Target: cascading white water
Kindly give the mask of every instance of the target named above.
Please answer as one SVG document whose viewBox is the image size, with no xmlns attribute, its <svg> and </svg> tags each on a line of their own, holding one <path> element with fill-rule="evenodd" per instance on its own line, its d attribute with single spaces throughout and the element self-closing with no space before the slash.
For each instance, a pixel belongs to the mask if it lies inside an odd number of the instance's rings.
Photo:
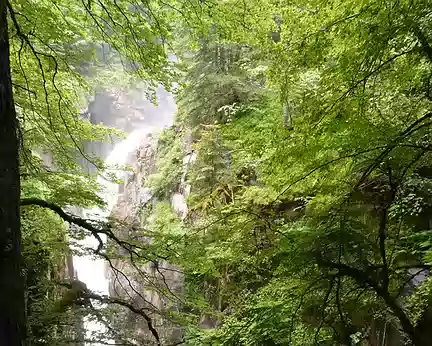
<svg viewBox="0 0 432 346">
<path fill-rule="evenodd" d="M 109 295 L 109 283 L 105 274 L 105 269 L 106 265 L 104 259 L 88 256 L 74 256 L 74 267 L 77 272 L 78 279 L 86 284 L 87 288 L 101 295 Z M 114 167 L 125 166 L 128 154 L 138 147 L 143 132 L 148 133 L 150 129 L 146 128 L 144 129 L 136 130 L 130 134 L 127 138 L 116 145 L 105 161 L 106 167 Z M 112 209 L 116 202 L 119 188 L 118 184 L 108 181 L 101 177 L 98 177 L 99 184 L 103 187 L 102 196 L 106 203 L 105 209 L 96 208 L 84 211 L 84 217 L 91 219 L 106 219 L 110 214 Z M 86 339 L 92 339 L 92 333 L 100 333 L 105 331 L 105 327 L 101 324 L 91 320 L 85 320 L 84 325 L 86 332 Z M 87 248 L 97 248 L 98 242 L 94 237 L 90 236 L 80 242 L 80 245 Z M 114 169 L 110 173 L 115 174 L 118 179 L 121 179 L 122 172 Z M 101 235 L 102 240 L 106 242 L 106 235 Z"/>
<path fill-rule="evenodd" d="M 157 90 L 158 103 L 158 107 L 145 100 L 139 109 L 135 104 L 130 106 L 130 112 L 126 114 L 127 119 L 135 119 L 135 122 L 129 121 L 129 126 L 135 127 L 125 140 L 118 143 L 109 154 L 105 161 L 106 167 L 112 167 L 109 173 L 114 174 L 120 181 L 123 177 L 125 173 L 117 168 L 124 167 L 129 154 L 138 148 L 143 138 L 150 133 L 155 133 L 172 124 L 174 115 L 176 109 L 174 100 L 171 94 L 161 88 Z M 86 284 L 87 288 L 101 295 L 109 295 L 109 282 L 106 276 L 106 264 L 103 259 L 90 256 L 74 256 L 73 260 L 78 279 Z M 109 216 L 118 198 L 119 185 L 98 176 L 98 181 L 102 187 L 101 196 L 106 203 L 105 209 L 96 208 L 84 211 L 84 218 L 104 220 Z M 96 333 L 100 334 L 106 330 L 103 325 L 91 320 L 84 320 L 84 326 L 86 333 L 86 339 L 92 339 L 92 335 Z M 98 245 L 98 241 L 92 236 L 88 236 L 79 243 L 84 248 L 91 248 L 96 249 Z M 106 237 L 102 235 L 102 240 L 106 242 Z M 131 118 L 130 113 L 136 113 Z M 121 105 L 127 109 L 127 105 Z M 126 113 L 124 109 L 122 113 Z M 137 115 L 137 108 L 139 111 Z"/>
</svg>

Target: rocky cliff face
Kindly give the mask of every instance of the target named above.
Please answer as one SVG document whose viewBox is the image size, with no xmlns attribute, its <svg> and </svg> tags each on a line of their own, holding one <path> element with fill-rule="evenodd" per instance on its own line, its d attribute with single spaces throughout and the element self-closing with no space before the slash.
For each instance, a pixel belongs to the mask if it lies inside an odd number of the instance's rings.
<svg viewBox="0 0 432 346">
<path fill-rule="evenodd" d="M 148 203 L 157 203 L 149 188 L 144 188 L 142 183 L 155 169 L 155 156 L 158 136 L 152 135 L 167 126 L 171 125 L 176 108 L 172 95 L 161 88 L 156 91 L 157 107 L 147 99 L 144 88 L 124 90 L 115 87 L 110 90 L 100 90 L 90 102 L 88 108 L 82 111 L 82 116 L 94 124 L 102 124 L 108 127 L 116 128 L 128 134 L 134 133 L 134 142 L 136 131 L 140 134 L 140 145 L 132 152 L 128 152 L 135 143 L 125 147 L 125 152 L 121 153 L 122 157 L 111 157 L 120 142 L 119 137 L 103 143 L 84 143 L 84 151 L 105 160 L 112 160 L 108 164 L 125 164 L 124 159 L 127 155 L 126 165 L 132 169 L 124 176 L 124 182 L 119 188 L 117 202 L 112 210 L 112 216 L 124 223 L 125 227 L 119 227 L 116 231 L 119 238 L 126 239 L 135 237 L 130 226 L 145 226 L 145 220 L 141 220 L 140 209 Z M 151 319 L 153 328 L 157 330 L 162 345 L 175 343 L 181 340 L 183 332 L 165 317 L 170 311 L 178 309 L 180 305 L 172 297 L 181 296 L 183 285 L 183 277 L 175 267 L 163 261 L 155 262 L 142 261 L 136 263 L 119 259 L 113 259 L 107 269 L 106 275 L 109 285 L 110 296 L 122 298 L 145 312 Z M 122 339 L 136 340 L 141 344 L 152 345 L 158 343 L 144 318 L 127 310 L 116 307 L 113 312 L 117 317 L 117 331 L 131 331 L 130 335 L 121 335 Z M 73 258 L 78 265 L 78 275 L 92 290 L 102 286 L 99 267 L 93 258 Z M 186 214 L 183 194 L 177 193 L 173 198 L 174 203 L 182 205 L 182 213 Z M 93 164 L 82 158 L 80 164 L 84 169 L 94 174 L 96 170 Z M 128 251 L 117 248 L 118 257 L 128 256 Z M 167 292 L 171 292 L 171 299 L 166 298 Z M 74 210 L 75 214 L 80 214 L 82 210 Z M 143 243 L 151 240 L 142 238 Z"/>
<path fill-rule="evenodd" d="M 180 342 L 182 338 L 182 330 L 167 318 L 170 312 L 181 310 L 181 299 L 183 287 L 183 277 L 179 269 L 164 260 L 150 261 L 131 262 L 130 257 L 126 250 L 117 248 L 118 255 L 129 257 L 128 261 L 120 259 L 112 261 L 113 268 L 108 268 L 110 295 L 131 301 L 137 307 L 145 310 L 152 321 L 152 325 L 158 333 L 161 345 L 170 345 Z M 141 141 L 137 150 L 129 155 L 127 160 L 128 166 L 133 169 L 125 175 L 124 183 L 120 188 L 119 197 L 111 215 L 125 224 L 124 228 L 120 227 L 116 232 L 118 237 L 125 239 L 135 239 L 133 227 L 143 229 L 149 221 L 152 215 L 147 219 L 142 219 L 141 210 L 147 206 L 158 202 L 157 198 L 153 196 L 151 190 L 143 185 L 148 176 L 156 171 L 155 157 L 157 148 L 157 135 L 142 131 Z M 126 310 L 121 312 L 120 322 L 123 328 L 133 331 L 133 338 L 146 345 L 154 345 L 158 344 L 145 319 L 134 313 Z M 188 188 L 183 181 L 180 187 L 170 198 L 173 208 L 179 216 L 185 218 L 187 211 L 185 200 L 188 192 Z M 151 243 L 151 239 L 140 237 L 139 241 Z M 189 155 L 185 159 L 185 168 L 190 159 Z"/>
</svg>

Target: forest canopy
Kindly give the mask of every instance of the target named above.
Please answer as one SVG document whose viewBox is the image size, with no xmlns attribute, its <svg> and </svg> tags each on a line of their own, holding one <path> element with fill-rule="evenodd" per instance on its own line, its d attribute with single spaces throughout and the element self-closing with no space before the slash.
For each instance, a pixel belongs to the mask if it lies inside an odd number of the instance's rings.
<svg viewBox="0 0 432 346">
<path fill-rule="evenodd" d="M 432 284 L 429 276 L 432 259 L 432 166 L 431 157 L 432 93 L 432 13 L 429 1 L 359 1 L 187 0 L 128 1 L 0 0 L 0 153 L 0 245 L 0 345 L 57 345 L 108 342 L 157 345 L 430 345 Z M 156 91 L 159 85 L 174 93 L 178 109 L 172 126 L 160 134 L 145 172 L 131 172 L 131 180 L 140 177 L 136 192 L 149 191 L 151 197 L 129 213 L 131 222 L 110 217 L 107 221 L 85 218 L 79 210 L 107 207 L 100 187 L 100 176 L 115 180 L 102 158 L 88 151 L 88 143 L 116 140 L 124 135 L 119 130 L 91 122 L 84 112 L 92 95 L 110 88 L 129 88 L 140 84 L 149 100 L 157 102 Z M 87 254 L 104 259 L 108 267 L 130 285 L 141 281 L 142 290 L 163 296 L 164 307 L 155 309 L 147 302 L 139 308 L 133 298 L 99 295 L 67 277 L 66 258 Z M 84 341 L 83 321 L 87 315 L 104 323 L 106 331 Z M 157 315 L 180 329 L 180 341 L 169 341 Z M 181 275 L 181 288 L 176 292 L 164 278 L 166 268 Z M 125 309 L 140 317 L 139 327 L 117 317 L 118 309 Z M 69 245 L 86 237 L 95 237 L 98 247 L 75 249 Z M 186 196 L 187 212 L 178 213 L 172 202 L 177 194 Z M 94 170 L 83 170 L 83 163 L 91 164 Z M 141 328 L 148 332 L 142 341 Z M 146 294 L 134 292 L 145 301 Z"/>
</svg>

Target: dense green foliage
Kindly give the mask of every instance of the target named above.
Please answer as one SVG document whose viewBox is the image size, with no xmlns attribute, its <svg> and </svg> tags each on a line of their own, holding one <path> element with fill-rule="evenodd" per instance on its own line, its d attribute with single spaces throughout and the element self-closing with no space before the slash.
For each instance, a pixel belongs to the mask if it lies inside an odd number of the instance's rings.
<svg viewBox="0 0 432 346">
<path fill-rule="evenodd" d="M 184 293 L 181 299 L 164 290 L 168 300 L 181 300 L 182 309 L 166 315 L 184 327 L 186 345 L 427 345 L 431 336 L 427 326 L 431 319 L 432 281 L 426 277 L 432 264 L 432 188 L 431 135 L 432 21 L 429 1 L 299 1 L 283 2 L 271 0 L 231 1 L 145 1 L 139 5 L 133 1 L 72 1 L 18 0 L 10 13 L 11 59 L 15 102 L 20 124 L 22 197 L 50 201 L 63 208 L 72 207 L 88 208 L 105 205 L 98 195 L 97 177 L 83 172 L 78 165 L 83 156 L 104 172 L 103 162 L 82 151 L 86 142 L 103 141 L 118 135 L 117 131 L 90 124 L 79 113 L 96 87 L 127 85 L 138 80 L 146 81 L 150 98 L 158 82 L 168 88 L 177 82 L 177 116 L 174 126 L 161 135 L 156 156 L 156 171 L 141 184 L 152 189 L 156 202 L 142 210 L 145 244 L 130 238 L 128 245 L 110 238 L 118 246 L 126 248 L 128 257 L 109 251 L 97 255 L 119 259 L 139 257 L 139 266 L 162 259 L 178 267 L 184 275 Z M 57 214 L 35 206 L 22 207 L 23 267 L 27 282 L 29 333 L 35 344 L 55 344 L 68 336 L 60 327 L 68 318 L 79 335 L 80 319 L 85 313 L 74 305 L 57 309 L 64 291 L 57 286 L 69 252 L 68 241 L 96 232 L 68 232 Z M 182 220 L 169 205 L 172 194 L 182 189 L 189 184 L 188 215 Z M 168 58 L 168 52 L 177 54 L 180 63 L 175 66 Z M 110 53 L 102 58 L 100 49 L 108 44 Z M 106 72 L 124 65 L 117 75 Z"/>
<path fill-rule="evenodd" d="M 168 61 L 166 46 L 162 43 L 170 37 L 169 26 L 172 11 L 157 4 L 140 5 L 126 1 L 70 1 L 20 0 L 7 3 L 12 84 L 16 111 L 19 122 L 21 198 L 28 202 L 22 209 L 22 232 L 23 258 L 22 271 L 25 278 L 28 340 L 31 345 L 50 345 L 79 344 L 83 341 L 82 319 L 86 314 L 74 296 L 67 302 L 67 291 L 62 285 L 75 274 L 66 266 L 67 258 L 71 260 L 72 252 L 68 245 L 86 236 L 91 236 L 90 231 L 67 225 L 63 216 L 40 203 L 44 201 L 69 212 L 82 208 L 103 207 L 106 203 L 99 196 L 100 188 L 96 174 L 90 174 L 81 166 L 83 162 L 91 164 L 105 177 L 109 177 L 101 158 L 86 150 L 86 143 L 102 141 L 113 141 L 122 135 L 115 129 L 108 129 L 92 123 L 82 114 L 95 91 L 115 87 L 120 89 L 140 81 L 146 87 L 147 96 L 153 100 L 156 81 L 169 88 L 174 72 L 173 64 Z M 75 251 L 76 255 L 90 252 L 81 245 Z M 9 82 L 3 79 L 4 86 Z"/>
<path fill-rule="evenodd" d="M 178 128 L 189 128 L 197 158 L 187 176 L 192 188 L 189 199 L 190 211 L 182 233 L 172 242 L 172 260 L 184 269 L 191 294 L 191 309 L 199 316 L 211 316 L 213 330 L 191 335 L 190 344 L 234 345 L 383 344 L 426 344 L 429 303 L 429 279 L 412 296 L 412 278 L 428 270 L 430 258 L 430 103 L 430 85 L 432 54 L 429 35 L 431 23 L 428 2 L 294 2 L 285 5 L 271 1 L 245 2 L 243 7 L 229 1 L 212 5 L 210 20 L 215 24 L 207 41 L 201 41 L 193 62 L 187 64 L 189 71 L 179 99 Z M 290 112 L 292 127 L 284 125 L 284 112 Z M 162 224 L 162 243 L 166 243 L 168 224 Z M 199 304 L 198 291 L 210 305 Z M 267 71 L 265 80 L 261 71 Z"/>
</svg>

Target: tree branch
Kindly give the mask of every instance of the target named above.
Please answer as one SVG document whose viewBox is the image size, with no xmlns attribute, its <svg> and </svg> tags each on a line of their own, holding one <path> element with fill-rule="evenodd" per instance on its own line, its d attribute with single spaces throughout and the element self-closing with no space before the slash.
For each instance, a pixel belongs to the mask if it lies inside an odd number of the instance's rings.
<svg viewBox="0 0 432 346">
<path fill-rule="evenodd" d="M 149 330 L 157 341 L 157 345 L 160 346 L 161 344 L 159 335 L 156 329 L 154 328 L 152 320 L 143 308 L 138 308 L 124 300 L 117 298 L 99 295 L 95 293 L 84 287 L 86 285 L 82 283 L 79 287 L 82 288 L 79 296 L 83 299 L 84 304 L 89 299 L 98 301 L 105 304 L 113 304 L 122 306 L 137 314 L 141 316 L 146 320 Z M 79 286 L 71 282 L 69 283 L 65 282 L 59 284 L 70 289 L 73 289 Z"/>
<path fill-rule="evenodd" d="M 315 344 L 318 344 L 318 337 L 322 327 L 324 325 L 325 319 L 325 311 L 327 307 L 331 292 L 333 288 L 335 279 L 333 278 L 330 282 L 329 287 L 326 293 L 323 303 L 321 314 L 321 320 L 319 325 L 317 329 L 316 330 L 314 338 Z"/>
<path fill-rule="evenodd" d="M 145 309 L 140 309 L 125 301 L 121 299 L 112 297 L 98 295 L 90 291 L 87 291 L 83 293 L 85 297 L 91 299 L 96 300 L 102 303 L 119 305 L 125 307 L 134 313 L 140 315 L 146 320 L 147 324 L 149 330 L 157 341 L 157 345 L 160 346 L 161 344 L 159 335 L 156 329 L 154 328 L 152 320 L 148 314 L 143 310 Z"/>
<path fill-rule="evenodd" d="M 387 226 L 388 212 L 386 208 L 381 211 L 381 215 L 379 227 L 379 247 L 383 265 L 382 274 L 382 283 L 383 289 L 387 290 L 388 289 L 389 281 L 389 272 L 387 260 L 386 255 L 386 247 L 385 243 L 387 236 Z"/>
<path fill-rule="evenodd" d="M 67 213 L 59 206 L 51 202 L 39 199 L 33 198 L 21 199 L 21 206 L 31 206 L 31 205 L 49 209 L 53 211 L 65 221 L 71 224 L 74 224 L 87 230 L 97 239 L 99 243 L 96 251 L 99 253 L 102 249 L 104 245 L 102 240 L 99 234 L 104 234 L 110 237 L 114 235 L 110 229 L 100 229 L 96 227 L 92 224 L 86 220 L 76 216 Z"/>
<path fill-rule="evenodd" d="M 431 122 L 422 123 L 426 120 L 432 118 L 432 112 L 428 112 L 420 118 L 414 122 L 403 131 L 390 143 L 386 146 L 385 150 L 376 157 L 374 161 L 365 171 L 355 186 L 353 190 L 356 190 L 383 160 L 383 159 L 389 155 L 391 151 L 397 147 L 404 139 L 422 128 L 432 125 Z"/>
<path fill-rule="evenodd" d="M 427 38 L 426 37 L 419 27 L 417 27 L 419 26 L 415 27 L 414 32 L 418 39 L 421 45 L 421 47 L 424 52 L 428 58 L 429 61 L 432 62 L 432 49 L 428 42 Z"/>
<path fill-rule="evenodd" d="M 352 92 L 360 85 L 366 83 L 370 77 L 379 72 L 385 67 L 390 64 L 395 60 L 400 57 L 408 54 L 414 51 L 412 49 L 408 51 L 404 51 L 400 53 L 395 55 L 387 60 L 383 62 L 372 71 L 366 74 L 362 79 L 358 80 L 354 83 L 339 97 L 329 106 L 325 108 L 324 114 L 318 121 L 315 125 L 316 128 L 323 120 L 326 116 L 328 112 L 332 110 L 335 106 Z"/>
<path fill-rule="evenodd" d="M 379 285 L 376 281 L 371 278 L 364 272 L 356 268 L 354 268 L 342 263 L 335 263 L 321 259 L 317 259 L 318 264 L 328 268 L 337 269 L 339 275 L 350 277 L 356 281 L 360 285 L 366 285 L 372 288 L 375 292 L 394 313 L 397 318 L 398 318 L 405 333 L 409 335 L 414 345 L 420 345 L 418 337 L 416 333 L 414 325 L 412 324 L 404 310 L 400 307 L 395 298 L 391 296 L 388 290 Z"/>
</svg>

